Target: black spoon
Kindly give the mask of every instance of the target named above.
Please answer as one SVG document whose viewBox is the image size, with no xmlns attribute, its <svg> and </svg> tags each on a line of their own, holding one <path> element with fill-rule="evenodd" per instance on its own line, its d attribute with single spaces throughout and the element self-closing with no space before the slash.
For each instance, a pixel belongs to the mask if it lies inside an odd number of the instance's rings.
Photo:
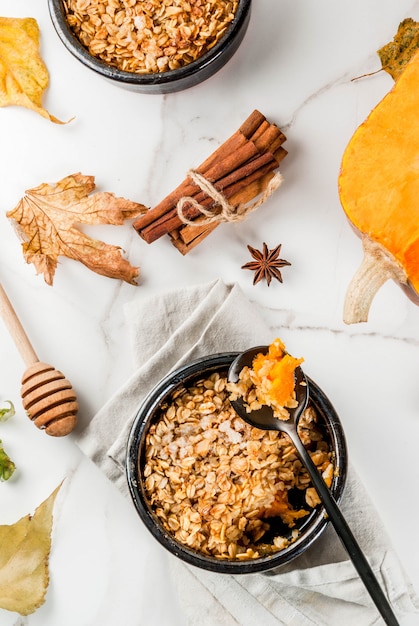
<svg viewBox="0 0 419 626">
<path fill-rule="evenodd" d="M 297 404 L 296 408 L 287 408 L 290 415 L 287 421 L 274 417 L 271 407 L 265 405 L 260 409 L 248 412 L 243 400 L 239 398 L 231 402 L 234 409 L 242 419 L 254 427 L 267 430 L 277 430 L 285 433 L 289 436 L 309 474 L 313 484 L 333 526 L 349 555 L 360 577 L 386 624 L 393 626 L 399 626 L 397 619 L 366 558 L 359 546 L 329 489 L 326 485 L 299 437 L 297 429 L 299 420 L 308 403 L 309 395 L 309 388 L 304 374 L 301 368 L 297 367 L 295 371 L 295 389 Z M 238 382 L 241 370 L 246 366 L 251 369 L 254 357 L 261 353 L 266 354 L 269 346 L 259 346 L 248 350 L 240 354 L 231 364 L 228 374 L 228 380 L 233 383 Z"/>
</svg>

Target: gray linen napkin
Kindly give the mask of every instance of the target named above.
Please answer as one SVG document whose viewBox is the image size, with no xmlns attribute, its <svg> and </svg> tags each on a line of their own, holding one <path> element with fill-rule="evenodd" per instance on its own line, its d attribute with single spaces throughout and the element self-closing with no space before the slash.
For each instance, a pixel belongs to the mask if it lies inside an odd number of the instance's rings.
<svg viewBox="0 0 419 626">
<path fill-rule="evenodd" d="M 212 353 L 241 350 L 253 345 L 270 343 L 280 331 L 269 328 L 258 309 L 249 302 L 237 285 L 226 285 L 220 279 L 210 283 L 163 293 L 146 299 L 140 298 L 127 305 L 125 313 L 133 347 L 134 374 L 95 416 L 87 427 L 77 438 L 78 445 L 129 498 L 124 468 L 127 439 L 131 425 L 141 401 L 154 385 L 168 372 L 189 361 Z M 287 566 L 268 573 L 234 576 L 220 575 L 187 565 L 168 554 L 164 556 L 173 574 L 172 581 L 183 612 L 185 626 L 249 626 L 258 623 L 268 626 L 333 626 L 337 623 L 370 626 L 381 623 L 379 615 L 331 525 L 317 542 L 303 555 Z M 391 546 L 376 512 L 351 466 L 341 506 L 343 513 L 389 597 L 402 625 L 419 624 L 419 602 Z"/>
</svg>

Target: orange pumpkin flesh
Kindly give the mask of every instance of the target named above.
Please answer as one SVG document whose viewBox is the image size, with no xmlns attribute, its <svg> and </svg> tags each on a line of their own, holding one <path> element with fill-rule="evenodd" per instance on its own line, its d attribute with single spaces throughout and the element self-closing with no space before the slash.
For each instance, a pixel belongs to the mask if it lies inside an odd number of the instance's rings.
<svg viewBox="0 0 419 626">
<path fill-rule="evenodd" d="M 349 286 L 345 301 L 344 321 L 349 324 L 367 320 L 369 309 L 374 296 L 382 284 L 390 278 L 405 286 L 405 290 L 415 303 L 419 302 L 419 51 L 409 63 L 392 89 L 373 110 L 365 121 L 355 132 L 344 152 L 338 181 L 341 204 L 350 222 L 363 239 L 364 247 L 364 261 Z"/>
<path fill-rule="evenodd" d="M 289 402 L 294 399 L 295 383 L 295 369 L 303 362 L 303 358 L 296 358 L 286 353 L 285 346 L 281 340 L 277 338 L 270 345 L 267 354 L 260 353 L 254 359 L 252 365 L 252 369 L 257 379 L 260 383 L 260 392 L 262 397 L 266 395 L 266 399 L 273 408 L 284 407 L 290 406 Z"/>
</svg>

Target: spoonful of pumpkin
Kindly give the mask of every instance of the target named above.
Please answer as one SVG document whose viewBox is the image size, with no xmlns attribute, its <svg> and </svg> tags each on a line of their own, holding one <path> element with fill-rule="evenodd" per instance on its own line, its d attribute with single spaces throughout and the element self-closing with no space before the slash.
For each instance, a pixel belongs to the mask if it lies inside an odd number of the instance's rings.
<svg viewBox="0 0 419 626">
<path fill-rule="evenodd" d="M 284 344 L 277 338 L 271 345 L 252 348 L 240 354 L 231 364 L 228 375 L 231 405 L 241 418 L 252 426 L 260 429 L 275 430 L 286 433 L 291 440 L 301 460 L 309 474 L 313 484 L 329 518 L 349 555 L 360 577 L 386 624 L 393 626 L 397 626 L 398 622 L 387 599 L 334 498 L 298 435 L 298 422 L 308 404 L 309 396 L 309 385 L 300 365 L 304 359 L 297 359 L 286 353 Z"/>
<path fill-rule="evenodd" d="M 78 405 L 76 395 L 70 383 L 61 372 L 49 365 L 39 360 L 13 307 L 4 289 L 0 283 L 0 313 L 27 367 L 22 378 L 21 394 L 23 406 L 28 416 L 37 427 L 44 430 L 49 435 L 58 437 L 66 435 L 73 430 L 77 422 Z"/>
</svg>

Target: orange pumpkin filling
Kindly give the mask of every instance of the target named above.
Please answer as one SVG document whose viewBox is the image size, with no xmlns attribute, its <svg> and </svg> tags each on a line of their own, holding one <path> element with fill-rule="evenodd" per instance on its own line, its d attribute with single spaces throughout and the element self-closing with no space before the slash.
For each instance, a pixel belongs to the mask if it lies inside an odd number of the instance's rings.
<svg viewBox="0 0 419 626">
<path fill-rule="evenodd" d="M 296 368 L 305 360 L 301 358 L 296 358 L 286 353 L 285 346 L 281 340 L 277 338 L 270 346 L 266 354 L 258 354 L 253 361 L 251 377 L 252 381 L 256 388 L 256 394 L 258 399 L 262 404 L 266 404 L 275 409 L 279 410 L 284 407 L 290 407 L 294 406 L 295 398 L 295 384 L 294 373 Z"/>
</svg>

